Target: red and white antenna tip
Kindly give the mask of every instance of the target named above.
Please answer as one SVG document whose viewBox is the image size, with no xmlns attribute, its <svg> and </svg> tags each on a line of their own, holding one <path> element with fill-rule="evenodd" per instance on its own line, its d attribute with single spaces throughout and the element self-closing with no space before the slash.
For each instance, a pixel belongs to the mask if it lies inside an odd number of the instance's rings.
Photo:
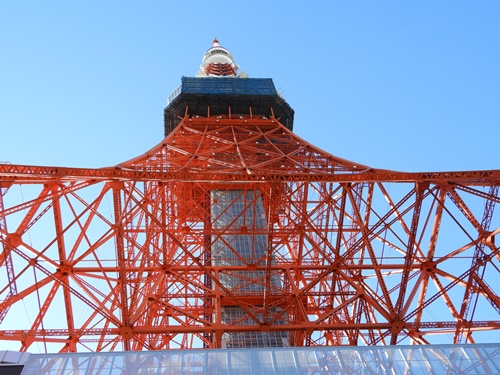
<svg viewBox="0 0 500 375">
<path fill-rule="evenodd" d="M 197 77 L 238 77 L 242 75 L 247 77 L 243 72 L 239 75 L 237 74 L 238 66 L 234 61 L 231 53 L 225 48 L 221 46 L 218 39 L 214 38 L 212 45 L 204 55 Z"/>
</svg>

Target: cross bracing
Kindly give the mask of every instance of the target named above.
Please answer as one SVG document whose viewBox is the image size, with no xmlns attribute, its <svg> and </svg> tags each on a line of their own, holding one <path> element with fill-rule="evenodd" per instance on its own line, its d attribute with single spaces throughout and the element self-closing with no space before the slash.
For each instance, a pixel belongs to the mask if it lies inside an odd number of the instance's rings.
<svg viewBox="0 0 500 375">
<path fill-rule="evenodd" d="M 290 346 L 317 345 L 356 345 L 473 342 L 489 341 L 500 329 L 500 303 L 498 282 L 500 251 L 494 239 L 500 230 L 498 189 L 500 170 L 411 173 L 375 169 L 333 156 L 294 135 L 275 118 L 256 116 L 188 116 L 159 144 L 141 156 L 114 167 L 95 169 L 0 164 L 0 241 L 2 245 L 0 298 L 1 318 L 0 340 L 13 342 L 23 351 L 37 344 L 59 351 L 219 347 L 229 333 L 236 335 L 264 332 L 286 337 Z M 232 205 L 218 205 L 215 195 L 238 193 L 248 197 L 248 211 L 262 204 L 262 211 L 246 224 L 240 214 L 218 212 Z M 216 225 L 216 214 L 239 225 Z M 238 308 L 238 318 L 226 319 L 223 312 Z M 217 259 L 213 251 L 223 244 L 224 250 Z M 250 247 L 237 245 L 237 241 L 251 243 Z M 235 288 L 227 280 L 237 281 Z"/>
</svg>

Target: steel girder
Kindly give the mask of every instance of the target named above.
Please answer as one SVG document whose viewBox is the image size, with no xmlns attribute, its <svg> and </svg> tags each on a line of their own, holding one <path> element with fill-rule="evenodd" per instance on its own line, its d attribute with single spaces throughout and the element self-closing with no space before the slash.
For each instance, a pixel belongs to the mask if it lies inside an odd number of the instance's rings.
<svg viewBox="0 0 500 375">
<path fill-rule="evenodd" d="M 0 340 L 16 342 L 19 350 L 28 350 L 35 344 L 51 351 L 102 350 L 131 350 L 220 346 L 225 332 L 286 332 L 291 345 L 359 345 L 490 341 L 500 328 L 499 268 L 500 250 L 494 240 L 500 229 L 498 212 L 500 171 L 406 173 L 375 169 L 335 157 L 298 138 L 273 118 L 217 118 L 186 118 L 164 141 L 143 155 L 112 168 L 93 169 L 0 165 L 0 240 L 2 244 L 0 294 Z M 267 229 L 257 229 L 251 224 L 214 229 L 211 191 L 255 191 L 265 206 Z M 211 262 L 214 242 L 223 240 L 236 258 L 238 254 L 228 236 L 242 236 L 267 235 L 268 243 L 265 256 L 237 263 Z M 245 318 L 222 322 L 221 310 L 235 306 L 244 311 Z M 229 275 L 240 279 L 238 287 L 230 288 L 220 280 Z M 265 293 L 251 293 L 252 285 L 264 287 Z M 271 286 L 270 278 L 279 279 L 279 288 Z"/>
</svg>

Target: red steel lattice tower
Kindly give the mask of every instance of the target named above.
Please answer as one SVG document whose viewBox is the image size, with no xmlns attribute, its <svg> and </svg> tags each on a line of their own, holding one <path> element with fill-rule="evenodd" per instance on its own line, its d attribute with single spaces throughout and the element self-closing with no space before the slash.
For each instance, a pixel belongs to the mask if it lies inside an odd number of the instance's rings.
<svg viewBox="0 0 500 375">
<path fill-rule="evenodd" d="M 498 214 L 500 170 L 455 172 L 409 173 L 375 169 L 333 156 L 293 134 L 293 111 L 268 79 L 252 79 L 240 73 L 230 53 L 216 41 L 205 55 L 198 77 L 184 78 L 165 109 L 165 139 L 143 155 L 112 168 L 91 169 L 0 164 L 0 269 L 0 340 L 16 343 L 21 351 L 40 348 L 51 351 L 151 350 L 173 348 L 335 345 L 417 344 L 491 341 L 500 328 L 499 268 L 500 250 L 494 240 L 500 229 Z"/>
</svg>

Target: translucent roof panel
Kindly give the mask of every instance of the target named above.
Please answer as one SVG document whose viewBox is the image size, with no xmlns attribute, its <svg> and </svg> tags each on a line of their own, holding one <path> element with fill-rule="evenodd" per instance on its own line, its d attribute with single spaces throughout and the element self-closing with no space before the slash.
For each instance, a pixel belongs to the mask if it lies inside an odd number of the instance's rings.
<svg viewBox="0 0 500 375">
<path fill-rule="evenodd" d="M 28 359 L 29 357 L 29 353 L 25 353 L 7 350 L 0 350 L 0 364 L 21 364 L 25 363 Z M 1 375 L 1 370 L 0 373 Z"/>
<path fill-rule="evenodd" d="M 233 374 L 237 375 L 280 374 L 413 374 L 500 374 L 500 344 L 470 344 L 464 345 L 392 346 L 360 347 L 257 348 L 253 349 L 172 350 L 168 351 L 96 353 L 50 354 L 32 354 L 25 366 L 22 375 L 85 374 L 115 375 L 128 374 L 132 375 L 149 374 Z"/>
</svg>

